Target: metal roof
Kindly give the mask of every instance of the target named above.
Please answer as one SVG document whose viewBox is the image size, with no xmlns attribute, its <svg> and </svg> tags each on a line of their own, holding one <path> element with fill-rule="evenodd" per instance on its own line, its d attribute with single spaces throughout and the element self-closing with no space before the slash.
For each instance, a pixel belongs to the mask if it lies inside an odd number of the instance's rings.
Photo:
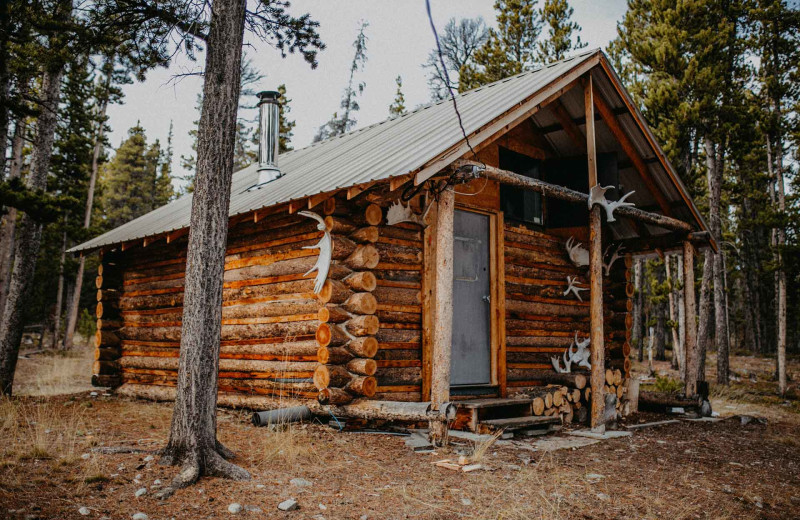
<svg viewBox="0 0 800 520">
<path fill-rule="evenodd" d="M 369 182 L 417 172 L 443 153 L 458 145 L 463 138 L 450 99 L 422 107 L 411 112 L 358 130 L 279 155 L 278 163 L 284 176 L 248 192 L 258 178 L 257 165 L 252 165 L 233 174 L 229 216 L 234 216 L 267 207 Z M 563 76 L 581 65 L 604 54 L 599 50 L 591 50 L 567 59 L 460 94 L 455 98 L 468 136 L 476 141 L 488 139 L 490 135 L 479 135 L 481 127 L 503 115 L 521 107 L 524 101 L 558 82 Z M 73 248 L 69 252 L 79 252 L 152 236 L 189 227 L 192 195 L 188 194 L 166 205 Z M 651 149 L 642 156 L 649 157 L 654 153 Z M 672 195 L 676 194 L 674 186 L 670 186 Z"/>
</svg>

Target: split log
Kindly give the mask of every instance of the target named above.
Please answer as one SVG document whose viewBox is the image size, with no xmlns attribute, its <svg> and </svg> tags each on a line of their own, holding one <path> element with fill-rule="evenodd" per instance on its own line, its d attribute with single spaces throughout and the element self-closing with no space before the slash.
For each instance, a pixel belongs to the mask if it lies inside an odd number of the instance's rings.
<svg viewBox="0 0 800 520">
<path fill-rule="evenodd" d="M 544 413 L 545 407 L 545 400 L 541 397 L 537 397 L 533 399 L 532 406 L 532 410 L 535 416 L 540 416 Z"/>
<path fill-rule="evenodd" d="M 587 384 L 587 378 L 585 374 L 579 373 L 559 373 L 555 372 L 551 369 L 547 370 L 531 370 L 525 375 L 530 377 L 531 380 L 540 381 L 545 384 L 553 384 L 562 385 L 579 389 L 584 389 Z"/>
<path fill-rule="evenodd" d="M 356 374 L 367 376 L 373 376 L 377 370 L 377 364 L 374 359 L 366 358 L 354 358 L 347 362 L 346 367 L 349 372 Z"/>
<path fill-rule="evenodd" d="M 319 391 L 317 399 L 320 404 L 325 405 L 343 405 L 349 403 L 353 400 L 353 396 L 351 394 L 344 390 L 336 388 L 325 388 Z"/>
<path fill-rule="evenodd" d="M 623 378 L 622 373 L 619 369 L 615 369 L 613 372 L 613 383 L 618 386 L 622 384 L 622 382 Z"/>
<path fill-rule="evenodd" d="M 366 271 L 364 272 L 359 272 L 353 273 L 345 277 L 342 281 L 346 286 L 355 291 L 360 291 L 371 292 L 376 288 L 377 284 L 376 276 L 372 272 Z"/>
<path fill-rule="evenodd" d="M 556 391 L 552 393 L 552 398 L 553 406 L 556 407 L 561 407 L 564 403 L 564 396 L 560 391 Z"/>
<path fill-rule="evenodd" d="M 614 371 L 610 369 L 606 369 L 605 374 L 605 381 L 607 385 L 611 385 L 615 384 L 614 381 Z"/>
<path fill-rule="evenodd" d="M 379 330 L 380 324 L 377 316 L 371 315 L 359 315 L 361 316 L 356 316 L 344 323 L 344 325 L 347 331 L 354 336 L 368 336 L 376 334 Z M 365 295 L 370 293 L 361 293 Z"/>
<path fill-rule="evenodd" d="M 319 365 L 314 369 L 313 382 L 317 389 L 321 390 L 330 387 L 340 388 L 345 386 L 353 377 L 344 367 L 337 365 Z"/>
<path fill-rule="evenodd" d="M 346 385 L 345 389 L 352 394 L 367 397 L 372 397 L 375 395 L 377 388 L 377 382 L 374 377 L 364 376 L 353 376 L 351 380 Z"/>
</svg>

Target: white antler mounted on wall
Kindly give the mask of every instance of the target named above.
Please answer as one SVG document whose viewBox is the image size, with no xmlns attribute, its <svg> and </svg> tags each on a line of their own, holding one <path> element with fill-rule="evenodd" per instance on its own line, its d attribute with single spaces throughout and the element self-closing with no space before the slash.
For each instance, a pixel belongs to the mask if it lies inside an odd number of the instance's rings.
<svg viewBox="0 0 800 520">
<path fill-rule="evenodd" d="M 558 373 L 570 373 L 572 364 L 591 369 L 589 345 L 590 345 L 590 337 L 582 342 L 578 340 L 578 334 L 576 330 L 574 342 L 563 353 L 564 368 L 562 368 L 558 356 L 551 357 L 551 361 L 554 368 Z"/>
<path fill-rule="evenodd" d="M 298 214 L 318 221 L 317 229 L 324 232 L 323 236 L 317 244 L 313 245 L 303 246 L 303 249 L 308 249 L 319 248 L 319 255 L 315 264 L 305 275 L 307 275 L 316 270 L 317 274 L 315 278 L 314 293 L 319 294 L 321 291 L 326 280 L 330 268 L 332 253 L 332 240 L 325 224 L 324 219 L 314 212 L 306 211 L 299 211 Z"/>
<path fill-rule="evenodd" d="M 589 289 L 585 287 L 578 287 L 583 284 L 579 281 L 577 276 L 573 277 L 569 275 L 566 277 L 568 286 L 562 295 L 567 296 L 571 292 L 579 299 L 577 300 L 583 301 L 579 291 L 585 291 Z"/>
<path fill-rule="evenodd" d="M 608 201 L 605 196 L 606 191 L 615 187 L 613 186 L 609 186 L 603 187 L 598 184 L 591 188 L 588 203 L 590 211 L 595 204 L 599 204 L 603 206 L 606 212 L 608 222 L 616 222 L 613 213 L 618 207 L 627 206 L 633 206 L 636 204 L 624 201 L 636 191 L 628 192 L 616 201 Z"/>
<path fill-rule="evenodd" d="M 616 248 L 614 252 L 608 262 L 603 264 L 604 268 L 605 275 L 609 276 L 614 263 L 621 257 L 620 253 L 625 249 L 620 243 Z M 613 246 L 609 245 L 606 249 L 603 256 L 605 257 Z"/>
<path fill-rule="evenodd" d="M 410 206 L 405 206 L 399 201 L 395 201 L 389 208 L 387 212 L 387 224 L 392 225 L 403 222 L 410 222 L 423 225 L 423 216 L 416 215 L 412 210 Z"/>
<path fill-rule="evenodd" d="M 565 246 L 570 260 L 578 267 L 589 266 L 589 252 L 581 243 L 576 241 L 572 236 L 566 241 Z"/>
</svg>

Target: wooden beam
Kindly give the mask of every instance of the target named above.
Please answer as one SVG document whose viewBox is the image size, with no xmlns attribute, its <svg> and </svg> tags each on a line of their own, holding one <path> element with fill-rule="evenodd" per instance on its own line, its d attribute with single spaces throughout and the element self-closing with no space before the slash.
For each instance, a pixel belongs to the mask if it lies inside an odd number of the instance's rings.
<svg viewBox="0 0 800 520">
<path fill-rule="evenodd" d="M 453 256 L 454 194 L 452 190 L 445 190 L 439 195 L 435 242 L 435 275 L 434 325 L 432 351 L 431 410 L 441 410 L 443 405 L 449 401 L 451 359 L 453 301 Z M 430 441 L 437 446 L 446 441 L 447 423 L 434 419 L 430 424 Z"/>
<path fill-rule="evenodd" d="M 299 199 L 301 200 L 291 201 L 288 206 L 288 213 L 293 214 L 301 210 L 305 207 L 306 203 L 306 199 Z"/>
<path fill-rule="evenodd" d="M 545 196 L 578 204 L 588 204 L 588 195 L 584 193 L 561 186 L 552 184 L 536 179 L 520 175 L 514 172 L 493 167 L 487 165 L 482 173 L 487 177 L 504 184 L 541 193 Z M 690 224 L 674 218 L 641 210 L 635 207 L 623 206 L 616 209 L 615 214 L 666 229 L 689 232 L 694 229 Z M 456 168 L 463 165 L 477 165 L 483 167 L 479 162 L 460 159 L 453 162 L 452 166 Z"/>
<path fill-rule="evenodd" d="M 347 192 L 346 196 L 347 200 L 351 200 L 363 192 L 370 187 L 374 183 L 367 183 L 358 185 L 347 188 Z"/>
<path fill-rule="evenodd" d="M 684 349 L 686 358 L 685 393 L 686 397 L 693 397 L 697 392 L 697 385 L 699 365 L 699 359 L 697 347 L 698 343 L 696 317 L 695 290 L 694 257 L 694 248 L 691 242 L 687 240 L 683 244 L 683 268 L 684 312 L 685 342 Z"/>
<path fill-rule="evenodd" d="M 545 126 L 539 127 L 539 131 L 543 134 L 547 134 L 562 131 L 564 130 L 563 125 L 559 123 Z M 585 124 L 585 116 L 580 117 L 572 118 L 573 123 L 579 127 Z M 614 110 L 614 115 L 623 115 L 629 112 L 625 108 L 618 108 Z M 600 120 L 600 115 L 595 113 L 595 121 Z"/>
<path fill-rule="evenodd" d="M 590 210 L 589 230 L 590 234 L 589 242 L 590 300 L 590 346 L 591 368 L 591 428 L 604 431 L 603 417 L 605 408 L 605 398 L 604 394 L 605 380 L 603 304 L 603 277 L 602 222 L 601 207 L 597 203 Z M 586 144 L 588 167 L 588 184 L 590 188 L 598 184 L 596 156 L 593 91 L 592 76 L 588 73 L 584 87 L 584 102 L 586 122 Z"/>
<path fill-rule="evenodd" d="M 310 196 L 308 199 L 308 209 L 312 209 L 321 203 L 336 195 L 336 192 L 328 192 L 326 193 L 322 193 Z"/>
<path fill-rule="evenodd" d="M 389 183 L 390 191 L 394 191 L 405 184 L 409 181 L 413 179 L 414 174 L 407 174 L 391 178 Z"/>
<path fill-rule="evenodd" d="M 586 147 L 587 139 L 575 123 L 560 100 L 561 99 L 556 99 L 550 106 L 554 115 L 561 125 L 563 129 L 567 134 L 575 145 L 582 153 L 586 153 Z"/>
<path fill-rule="evenodd" d="M 608 127 L 637 171 L 663 213 L 668 216 L 672 216 L 672 211 L 669 203 L 656 185 L 646 164 L 636 150 L 631 140 L 624 131 L 610 106 L 599 96 L 593 96 L 593 101 L 599 112 L 601 117 Z"/>
<path fill-rule="evenodd" d="M 432 361 L 434 324 L 435 281 L 436 239 L 436 224 L 438 217 L 438 204 L 434 201 L 429 201 L 430 206 L 427 212 L 423 236 L 422 307 L 422 375 L 421 396 L 423 401 L 430 401 L 431 395 Z"/>
</svg>

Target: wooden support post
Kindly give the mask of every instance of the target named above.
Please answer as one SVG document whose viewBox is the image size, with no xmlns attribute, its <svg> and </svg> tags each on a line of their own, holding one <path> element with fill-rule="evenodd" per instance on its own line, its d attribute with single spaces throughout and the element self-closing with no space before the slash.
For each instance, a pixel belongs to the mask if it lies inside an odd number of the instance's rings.
<svg viewBox="0 0 800 520">
<path fill-rule="evenodd" d="M 435 247 L 435 271 L 434 275 L 435 293 L 433 320 L 433 339 L 431 360 L 432 364 L 431 385 L 431 410 L 440 410 L 443 404 L 449 402 L 451 359 L 453 299 L 453 236 L 454 214 L 454 191 L 444 190 L 439 196 L 436 226 Z M 446 441 L 447 424 L 439 420 L 431 420 L 430 425 L 430 441 L 437 446 Z"/>
<path fill-rule="evenodd" d="M 591 428 L 605 430 L 603 419 L 605 407 L 604 387 L 605 381 L 603 306 L 603 279 L 602 222 L 602 209 L 598 204 L 591 208 L 589 225 L 590 279 L 590 326 L 591 378 Z M 589 185 L 590 189 L 598 183 L 596 156 L 595 126 L 592 77 L 589 73 L 584 86 L 587 152 Z"/>
<path fill-rule="evenodd" d="M 690 397 L 697 393 L 697 386 L 699 362 L 697 347 L 698 346 L 696 319 L 694 259 L 694 245 L 687 239 L 683 244 L 683 275 L 685 335 L 684 351 L 685 355 L 685 396 Z"/>
</svg>

